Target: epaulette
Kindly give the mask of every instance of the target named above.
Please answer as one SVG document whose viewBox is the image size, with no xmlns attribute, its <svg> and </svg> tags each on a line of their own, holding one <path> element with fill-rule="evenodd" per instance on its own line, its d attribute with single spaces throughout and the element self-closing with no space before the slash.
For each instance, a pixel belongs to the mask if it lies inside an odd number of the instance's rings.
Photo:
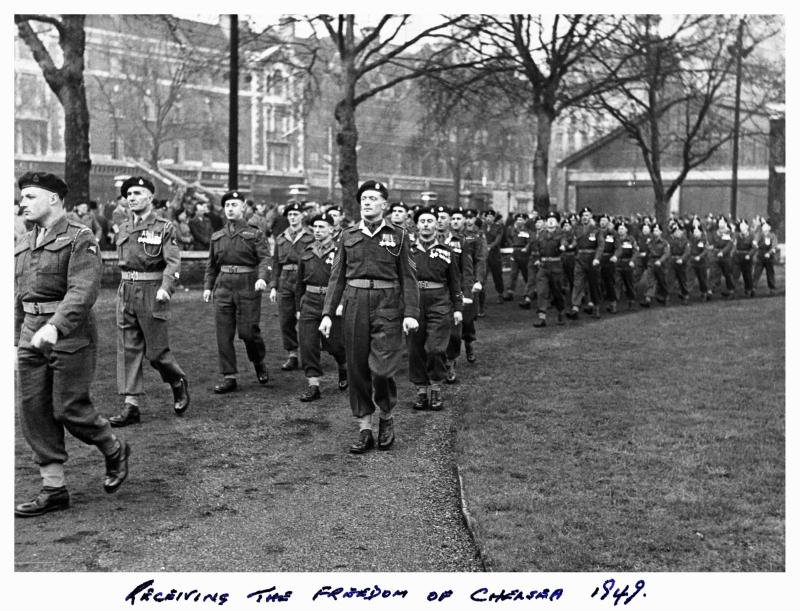
<svg viewBox="0 0 800 611">
<path fill-rule="evenodd" d="M 210 241 L 215 241 L 219 239 L 223 236 L 225 232 L 223 228 L 211 234 Z"/>
</svg>

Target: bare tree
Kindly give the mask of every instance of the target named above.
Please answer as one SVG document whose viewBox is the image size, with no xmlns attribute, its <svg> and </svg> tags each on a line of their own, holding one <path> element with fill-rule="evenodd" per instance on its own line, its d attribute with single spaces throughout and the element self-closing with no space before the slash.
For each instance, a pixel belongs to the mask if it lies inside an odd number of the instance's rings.
<svg viewBox="0 0 800 611">
<path fill-rule="evenodd" d="M 336 105 L 334 114 L 338 128 L 335 140 L 339 150 L 339 183 L 342 188 L 343 206 L 355 217 L 358 208 L 356 198 L 359 178 L 357 160 L 358 131 L 356 124 L 356 111 L 359 105 L 376 95 L 402 82 L 425 75 L 474 64 L 469 61 L 453 61 L 452 50 L 472 35 L 467 29 L 458 31 L 453 27 L 465 20 L 463 16 L 442 18 L 440 22 L 410 34 L 410 15 L 383 15 L 374 26 L 364 27 L 358 33 L 355 15 L 319 15 L 308 20 L 315 29 L 321 24 L 332 46 L 335 61 L 331 63 L 340 85 L 340 98 Z M 385 78 L 375 78 L 379 73 Z"/>
<path fill-rule="evenodd" d="M 611 76 L 614 86 L 597 93 L 589 103 L 617 119 L 639 148 L 653 187 L 655 216 L 662 222 L 666 220 L 669 200 L 692 169 L 705 163 L 733 138 L 733 125 L 736 57 L 731 48 L 736 41 L 737 19 L 719 15 L 684 15 L 665 23 L 656 15 L 625 16 L 612 39 L 592 51 L 596 63 L 605 69 L 616 68 L 619 57 L 626 57 L 626 69 Z M 742 123 L 757 131 L 751 120 L 762 111 L 771 88 L 758 86 L 760 76 L 751 73 L 752 79 Z M 777 31 L 768 24 L 758 37 L 750 41 L 754 46 Z M 665 166 L 678 169 L 677 174 L 670 182 L 664 179 Z M 770 72 L 761 69 L 761 75 L 766 76 Z"/>
<path fill-rule="evenodd" d="M 79 201 L 88 201 L 90 197 L 90 179 L 91 159 L 89 151 L 89 128 L 90 122 L 84 81 L 85 15 L 63 15 L 59 18 L 48 15 L 22 15 L 15 15 L 15 20 L 20 36 L 29 48 L 41 69 L 46 82 L 59 100 L 64 110 L 65 122 L 64 144 L 65 148 L 65 179 L 70 188 L 66 201 L 68 210 Z M 49 27 L 56 30 L 63 58 L 61 68 L 57 66 L 41 37 Z M 35 30 L 31 23 L 44 24 L 45 29 Z"/>
</svg>

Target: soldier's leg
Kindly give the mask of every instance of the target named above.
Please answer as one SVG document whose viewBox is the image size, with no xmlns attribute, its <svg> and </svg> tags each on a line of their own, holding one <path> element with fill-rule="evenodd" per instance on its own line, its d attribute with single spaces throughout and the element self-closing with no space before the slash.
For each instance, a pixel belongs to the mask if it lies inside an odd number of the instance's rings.
<svg viewBox="0 0 800 611">
<path fill-rule="evenodd" d="M 96 446 L 106 457 L 112 454 L 119 448 L 119 443 L 107 419 L 97 412 L 91 400 L 89 391 L 94 372 L 96 357 L 96 347 L 92 342 L 74 350 L 70 345 L 60 347 L 56 342 L 51 357 L 52 379 L 52 414 L 55 421 L 67 429 L 74 437 L 87 444 Z"/>
<path fill-rule="evenodd" d="M 300 359 L 306 378 L 322 376 L 320 340 L 321 335 L 319 331 L 319 325 L 321 318 L 314 310 L 305 305 L 301 307 L 300 318 L 298 322 L 298 333 L 299 341 Z"/>
<path fill-rule="evenodd" d="M 505 294 L 509 297 L 513 296 L 516 288 L 518 277 L 520 273 L 520 264 L 516 257 L 512 256 L 509 283 L 506 288 Z"/>
<path fill-rule="evenodd" d="M 168 322 L 169 318 L 169 304 L 156 302 L 154 298 L 155 290 L 153 289 L 152 309 L 147 307 L 147 302 L 144 303 L 144 307 L 137 313 L 145 344 L 145 356 L 164 382 L 173 385 L 186 378 L 186 374 L 178 363 L 169 346 Z"/>
<path fill-rule="evenodd" d="M 407 335 L 408 361 L 409 380 L 417 387 L 424 387 L 428 386 L 430 381 L 428 377 L 426 365 L 427 361 L 427 354 L 425 350 L 426 341 L 428 334 L 428 313 L 422 302 L 423 297 L 421 296 L 421 304 L 419 322 L 419 326 L 416 331 Z"/>
<path fill-rule="evenodd" d="M 343 320 L 343 336 L 346 353 L 350 404 L 353 415 L 359 418 L 372 414 L 376 408 L 372 398 L 372 380 L 369 366 L 370 348 L 370 313 L 369 290 L 346 287 L 342 300 L 344 305 Z"/>
<path fill-rule="evenodd" d="M 735 284 L 734 280 L 732 276 L 732 272 L 731 268 L 732 266 L 731 259 L 727 257 L 720 258 L 720 270 L 725 281 L 726 288 L 728 293 L 733 294 L 735 291 Z"/>
<path fill-rule="evenodd" d="M 282 287 L 279 293 L 279 320 L 284 350 L 290 353 L 294 353 L 298 350 L 297 329 L 295 295 L 293 285 L 290 290 Z"/>
<path fill-rule="evenodd" d="M 754 290 L 757 287 L 764 269 L 764 265 L 762 261 L 757 258 L 753 266 L 753 277 L 752 281 Z"/>
<path fill-rule="evenodd" d="M 117 334 L 117 379 L 118 393 L 130 397 L 144 394 L 142 367 L 145 351 L 145 338 L 137 316 L 134 299 L 141 299 L 141 291 L 137 291 L 135 286 L 130 283 L 121 283 L 118 292 L 116 310 Z"/>
<path fill-rule="evenodd" d="M 678 287 L 680 297 L 685 300 L 689 294 L 685 265 L 684 263 L 679 264 L 674 262 L 673 265 L 674 272 Z"/>
<path fill-rule="evenodd" d="M 425 343 L 425 350 L 427 357 L 426 368 L 429 379 L 435 384 L 441 383 L 446 378 L 446 350 L 451 333 L 452 321 L 452 310 L 448 295 L 441 295 L 430 305 L 427 317 L 427 335 Z"/>
<path fill-rule="evenodd" d="M 224 376 L 233 376 L 238 372 L 234 342 L 237 313 L 233 295 L 229 289 L 220 287 L 215 291 L 213 300 L 215 311 L 215 324 L 220 372 Z"/>
<path fill-rule="evenodd" d="M 744 259 L 740 264 L 743 280 L 745 292 L 748 296 L 752 293 L 753 289 L 752 266 L 752 260 L 748 259 Z"/>
<path fill-rule="evenodd" d="M 502 258 L 501 254 L 498 250 L 496 253 L 490 253 L 487 259 L 487 267 L 492 275 L 493 283 L 499 298 L 502 298 L 504 291 L 504 285 L 502 271 Z"/>
<path fill-rule="evenodd" d="M 400 366 L 402 355 L 402 324 L 403 310 L 397 305 L 400 301 L 399 291 L 395 289 L 386 289 L 374 294 L 379 299 L 374 303 L 378 307 L 370 308 L 371 322 L 368 363 L 372 381 L 374 401 L 383 414 L 388 414 L 394 408 L 397 399 L 396 384 L 394 378 Z"/>
<path fill-rule="evenodd" d="M 560 268 L 550 268 L 547 273 L 548 287 L 550 295 L 550 301 L 560 315 L 565 310 L 565 301 L 562 289 L 563 284 L 562 271 Z"/>
<path fill-rule="evenodd" d="M 464 304 L 463 309 L 463 318 L 461 326 L 461 337 L 464 343 L 467 344 L 474 342 L 476 339 L 476 325 L 475 327 L 476 309 L 475 302 L 477 297 L 477 293 L 472 293 L 473 304 Z"/>
<path fill-rule="evenodd" d="M 238 335 L 245 345 L 248 360 L 257 365 L 263 362 L 266 354 L 266 350 L 260 327 L 262 293 L 252 290 L 248 286 L 248 290 L 237 291 L 237 319 Z"/>
<path fill-rule="evenodd" d="M 770 259 L 764 262 L 764 266 L 766 270 L 766 273 L 768 288 L 772 291 L 776 290 L 774 263 L 771 258 Z"/>
<path fill-rule="evenodd" d="M 581 261 L 581 259 L 576 259 L 574 270 L 574 287 L 572 292 L 571 301 L 573 311 L 578 311 L 582 300 L 586 291 L 587 275 L 587 271 L 585 266 Z"/>
</svg>

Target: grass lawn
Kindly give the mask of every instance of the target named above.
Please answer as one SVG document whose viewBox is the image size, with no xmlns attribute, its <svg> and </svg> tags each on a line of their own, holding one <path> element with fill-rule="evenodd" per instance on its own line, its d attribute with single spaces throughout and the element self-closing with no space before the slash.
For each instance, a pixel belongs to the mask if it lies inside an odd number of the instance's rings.
<svg viewBox="0 0 800 611">
<path fill-rule="evenodd" d="M 478 541 L 491 571 L 781 571 L 785 569 L 785 299 L 774 297 L 654 309 L 559 327 L 531 328 L 532 316 L 511 304 L 491 307 L 478 332 L 480 349 L 476 383 L 459 389 L 460 415 L 456 453 Z"/>
</svg>

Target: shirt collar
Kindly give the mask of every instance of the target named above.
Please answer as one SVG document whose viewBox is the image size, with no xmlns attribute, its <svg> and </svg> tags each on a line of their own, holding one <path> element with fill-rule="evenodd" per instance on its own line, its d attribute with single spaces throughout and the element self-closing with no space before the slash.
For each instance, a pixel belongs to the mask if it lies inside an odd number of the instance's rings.
<svg viewBox="0 0 800 611">
<path fill-rule="evenodd" d="M 362 218 L 358 226 L 361 231 L 366 235 L 372 237 L 379 233 L 382 228 L 386 226 L 386 221 L 382 218 L 379 224 L 373 233 L 368 229 L 366 221 Z"/>
</svg>

